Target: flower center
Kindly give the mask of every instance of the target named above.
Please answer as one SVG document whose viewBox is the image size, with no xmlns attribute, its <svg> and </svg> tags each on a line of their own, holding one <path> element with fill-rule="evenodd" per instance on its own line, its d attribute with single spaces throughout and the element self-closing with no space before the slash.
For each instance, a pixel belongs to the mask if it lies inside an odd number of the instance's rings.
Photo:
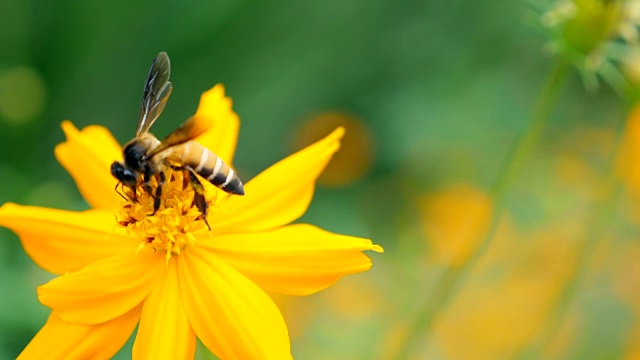
<svg viewBox="0 0 640 360">
<path fill-rule="evenodd" d="M 160 199 L 160 205 L 154 214 L 154 197 L 146 191 L 142 183 L 134 191 L 124 186 L 122 190 L 126 199 L 117 214 L 117 222 L 126 229 L 129 234 L 141 239 L 139 250 L 150 248 L 157 252 L 165 252 L 167 261 L 174 255 L 178 255 L 187 247 L 195 242 L 194 232 L 208 229 L 203 215 L 195 205 L 194 200 L 195 192 L 187 174 L 181 171 L 168 170 Z M 211 205 L 215 202 L 215 191 L 212 198 L 207 197 L 206 202 Z M 154 178 L 151 185 L 153 194 L 158 185 Z"/>
</svg>

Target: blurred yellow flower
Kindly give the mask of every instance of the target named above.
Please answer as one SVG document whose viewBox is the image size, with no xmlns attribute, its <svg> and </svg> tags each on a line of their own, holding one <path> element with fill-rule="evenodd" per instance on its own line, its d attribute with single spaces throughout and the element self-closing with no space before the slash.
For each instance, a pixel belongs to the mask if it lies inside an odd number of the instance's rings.
<svg viewBox="0 0 640 360">
<path fill-rule="evenodd" d="M 635 319 L 640 318 L 640 243 L 636 237 L 632 243 L 620 247 L 617 251 L 617 255 L 614 262 L 613 280 L 614 290 L 619 299 L 628 304 Z M 626 340 L 626 359 L 636 359 L 640 358 L 640 322 L 634 321 Z"/>
<path fill-rule="evenodd" d="M 460 266 L 467 260 L 470 254 L 486 231 L 491 219 L 492 207 L 489 197 L 484 193 L 468 184 L 455 184 L 439 192 L 426 195 L 420 199 L 419 204 L 423 229 L 432 248 L 432 254 L 435 260 L 444 264 L 449 263 L 453 266 Z"/>
<path fill-rule="evenodd" d="M 617 161 L 617 168 L 618 172 L 630 193 L 635 197 L 640 197 L 640 110 L 640 106 L 636 106 L 631 112 L 627 121 L 621 153 Z"/>
<path fill-rule="evenodd" d="M 295 134 L 294 143 L 295 149 L 300 149 L 320 139 L 328 132 L 338 127 L 345 128 L 346 134 L 341 143 L 341 150 L 334 157 L 318 180 L 319 184 L 333 186 L 344 186 L 355 182 L 369 171 L 373 162 L 373 142 L 369 131 L 362 120 L 354 116 L 338 112 L 326 112 L 317 115 L 306 121 L 300 129 Z"/>
<path fill-rule="evenodd" d="M 523 239 L 523 233 L 516 236 L 508 231 L 498 234 L 487 254 L 480 262 L 477 269 L 472 273 L 459 294 L 434 327 L 440 350 L 445 354 L 444 358 L 461 359 L 492 359 L 511 358 L 531 344 L 549 316 L 551 307 L 569 276 L 575 260 L 575 246 L 572 239 L 575 234 L 572 230 L 554 227 L 535 234 L 530 239 Z M 465 346 L 460 346 L 460 339 L 464 339 Z"/>
<path fill-rule="evenodd" d="M 143 195 L 134 202 L 122 200 L 113 189 L 115 182 L 109 172 L 109 164 L 121 157 L 121 147 L 105 128 L 92 125 L 79 132 L 69 121 L 62 124 L 68 140 L 56 148 L 56 157 L 74 178 L 81 193 L 93 209 L 79 212 L 6 204 L 0 208 L 0 224 L 17 233 L 26 251 L 39 266 L 61 276 L 38 288 L 39 301 L 53 310 L 47 322 L 21 354 L 21 359 L 90 358 L 111 358 L 126 341 L 139 321 L 132 358 L 193 358 L 197 337 L 216 355 L 225 359 L 269 358 L 282 359 L 291 357 L 288 331 L 280 312 L 265 291 L 293 295 L 307 295 L 328 287 L 344 275 L 368 270 L 372 263 L 362 250 L 384 251 L 366 239 L 330 233 L 308 224 L 287 225 L 305 212 L 312 198 L 315 181 L 339 147 L 343 132 L 340 128 L 316 143 L 274 165 L 246 184 L 246 196 L 227 196 L 205 181 L 207 200 L 213 204 L 208 219 L 212 229 L 209 233 L 193 204 L 191 188 L 184 185 L 180 174 L 172 174 L 164 188 L 159 211 L 151 216 L 152 198 Z M 197 114 L 211 118 L 215 126 L 196 140 L 217 153 L 226 163 L 231 163 L 240 122 L 220 84 L 202 96 Z"/>
</svg>

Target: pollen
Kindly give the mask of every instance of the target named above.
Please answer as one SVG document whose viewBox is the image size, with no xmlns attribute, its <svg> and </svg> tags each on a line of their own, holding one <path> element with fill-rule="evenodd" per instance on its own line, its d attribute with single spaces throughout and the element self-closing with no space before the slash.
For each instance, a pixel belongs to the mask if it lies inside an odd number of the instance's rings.
<svg viewBox="0 0 640 360">
<path fill-rule="evenodd" d="M 187 174 L 181 171 L 168 170 L 166 180 L 163 186 L 158 210 L 154 213 L 154 196 L 146 191 L 142 183 L 133 191 L 125 187 L 122 190 L 125 199 L 122 206 L 116 214 L 118 224 L 126 228 L 128 233 L 141 240 L 138 251 L 146 249 L 164 253 L 167 263 L 172 256 L 180 255 L 184 249 L 195 243 L 194 233 L 207 230 L 207 225 L 204 216 L 195 204 L 194 198 L 196 194 Z M 206 197 L 207 204 L 211 205 L 215 203 L 215 191 L 212 196 Z M 155 178 L 151 185 L 153 193 L 157 188 L 158 184 Z"/>
</svg>

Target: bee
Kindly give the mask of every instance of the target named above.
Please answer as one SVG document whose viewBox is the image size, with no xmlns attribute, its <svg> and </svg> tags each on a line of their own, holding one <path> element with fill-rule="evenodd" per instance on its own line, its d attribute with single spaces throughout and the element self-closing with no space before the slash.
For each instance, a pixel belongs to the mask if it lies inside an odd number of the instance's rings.
<svg viewBox="0 0 640 360">
<path fill-rule="evenodd" d="M 194 202 L 206 221 L 208 206 L 204 196 L 204 188 L 196 174 L 227 193 L 239 195 L 244 195 L 243 184 L 235 172 L 223 160 L 210 150 L 193 140 L 207 130 L 210 126 L 202 126 L 206 121 L 199 120 L 195 116 L 190 118 L 161 141 L 148 131 L 162 112 L 172 91 L 173 86 L 169 80 L 170 74 L 170 61 L 166 52 L 160 52 L 151 65 L 143 91 L 138 123 L 135 137 L 123 147 L 123 161 L 111 163 L 110 172 L 118 181 L 116 192 L 119 185 L 128 187 L 133 195 L 132 201 L 136 201 L 136 189 L 141 183 L 145 191 L 154 198 L 154 214 L 159 208 L 163 185 L 166 180 L 166 173 L 169 168 L 179 171 L 183 171 L 194 189 Z M 154 178 L 158 181 L 155 191 L 151 185 Z"/>
</svg>

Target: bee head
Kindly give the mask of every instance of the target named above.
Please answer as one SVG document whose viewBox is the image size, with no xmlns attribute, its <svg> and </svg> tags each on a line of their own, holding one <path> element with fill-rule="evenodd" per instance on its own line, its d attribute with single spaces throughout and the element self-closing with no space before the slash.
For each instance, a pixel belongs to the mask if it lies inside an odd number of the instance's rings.
<svg viewBox="0 0 640 360">
<path fill-rule="evenodd" d="M 125 185 L 131 188 L 133 188 L 137 185 L 138 181 L 138 177 L 136 172 L 126 167 L 125 164 L 116 161 L 112 163 L 110 170 L 112 175 L 118 180 Z"/>
<path fill-rule="evenodd" d="M 144 164 L 146 160 L 145 156 L 147 152 L 147 147 L 143 141 L 138 141 L 139 139 L 135 140 L 126 145 L 123 151 L 124 159 L 124 163 L 127 168 L 135 170 L 140 171 L 144 170 Z"/>
</svg>

